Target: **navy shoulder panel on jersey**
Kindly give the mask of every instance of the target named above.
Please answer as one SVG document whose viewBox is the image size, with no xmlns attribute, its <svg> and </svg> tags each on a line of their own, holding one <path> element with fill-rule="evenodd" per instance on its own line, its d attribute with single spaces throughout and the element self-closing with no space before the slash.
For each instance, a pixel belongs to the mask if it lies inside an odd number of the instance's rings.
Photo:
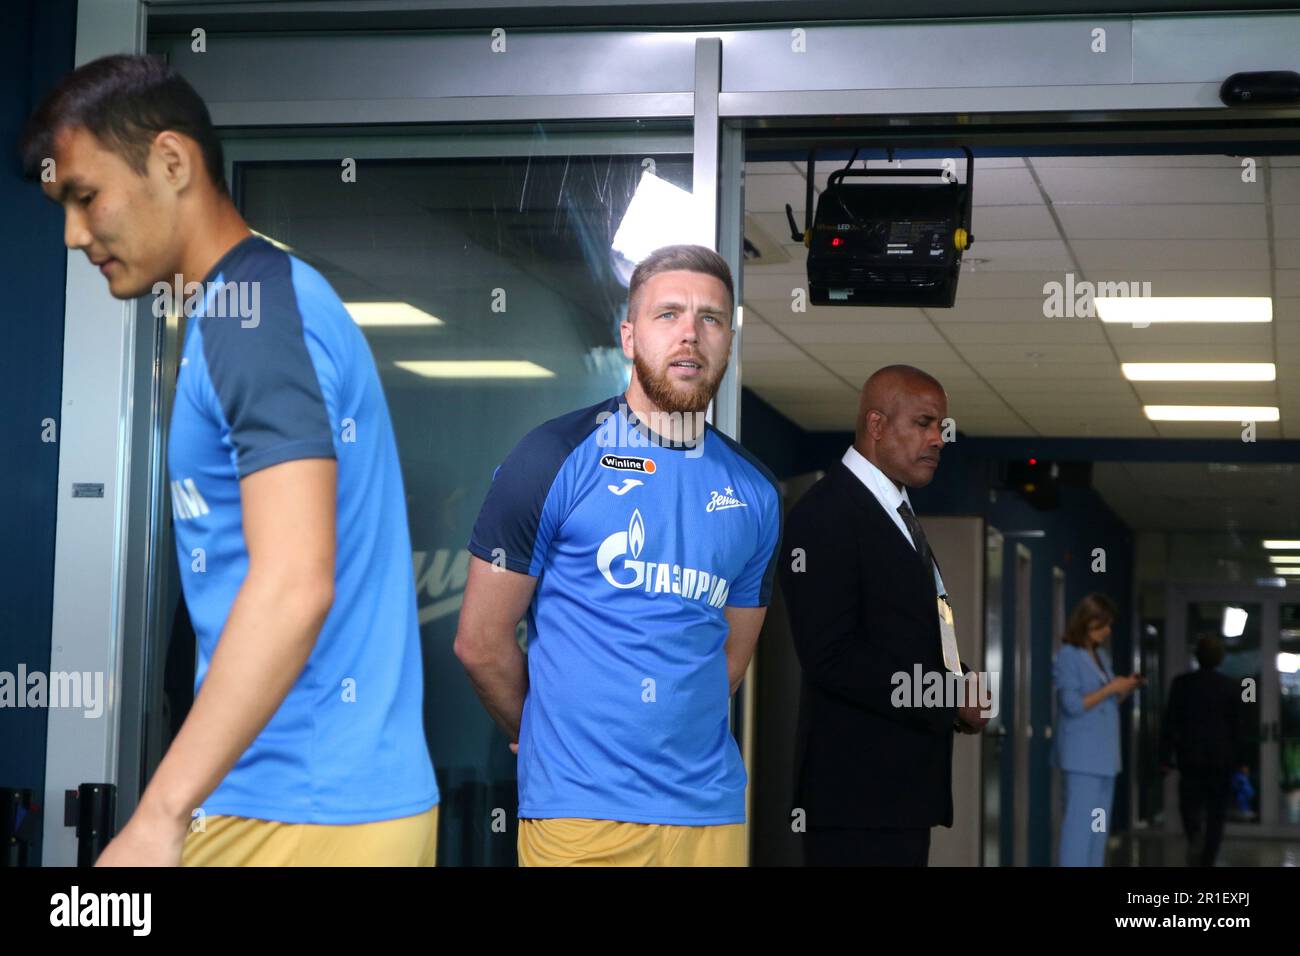
<svg viewBox="0 0 1300 956">
<path fill-rule="evenodd" d="M 576 448 L 594 432 L 609 415 L 616 414 L 619 400 L 617 396 L 600 403 L 553 419 L 533 429 L 522 438 L 494 473 L 493 480 L 474 526 L 468 546 L 472 554 L 486 561 L 503 563 L 509 570 L 537 576 L 540 572 L 539 540 L 544 546 L 551 530 L 543 525 L 543 508 L 562 467 Z"/>
<path fill-rule="evenodd" d="M 763 520 L 765 524 L 761 538 L 761 549 L 768 549 L 768 554 L 755 554 L 751 562 L 761 562 L 763 570 L 758 581 L 757 594 L 752 599 L 757 607 L 769 605 L 776 576 L 784 519 L 779 482 L 769 468 L 740 443 L 713 426 L 708 425 L 709 432 L 760 475 L 769 486 L 771 495 L 763 510 Z M 744 599 L 737 588 L 733 593 L 738 601 Z M 757 576 L 757 567 L 753 567 L 755 574 L 745 576 L 750 579 Z"/>
<path fill-rule="evenodd" d="M 219 277 L 222 284 L 212 296 L 254 305 L 248 318 L 239 311 L 211 301 L 198 321 L 208 374 L 230 432 L 239 477 L 291 459 L 336 457 L 328 412 L 304 335 L 304 325 L 293 284 L 290 256 L 256 236 L 236 245 L 213 269 L 208 280 Z"/>
</svg>

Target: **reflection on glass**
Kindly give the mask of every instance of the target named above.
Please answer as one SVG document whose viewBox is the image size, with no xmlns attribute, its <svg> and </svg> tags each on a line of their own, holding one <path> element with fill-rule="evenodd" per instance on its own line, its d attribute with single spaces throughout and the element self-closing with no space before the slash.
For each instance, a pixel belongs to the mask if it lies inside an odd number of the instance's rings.
<svg viewBox="0 0 1300 956">
<path fill-rule="evenodd" d="M 1219 668 L 1220 672 L 1237 680 L 1248 678 L 1254 681 L 1257 697 L 1261 679 L 1261 606 L 1257 603 L 1193 602 L 1188 605 L 1187 622 L 1187 658 L 1192 669 L 1198 668 L 1195 653 L 1198 640 L 1204 636 L 1219 637 L 1225 646 L 1225 657 Z M 1254 721 L 1248 725 L 1247 752 L 1249 756 L 1248 787 L 1234 787 L 1229 806 L 1227 821 L 1257 823 L 1260 818 L 1260 746 L 1259 707 L 1255 706 L 1250 709 Z"/>
<path fill-rule="evenodd" d="M 632 263 L 612 245 L 639 183 L 652 167 L 660 196 L 691 190 L 691 161 L 689 155 L 556 155 L 552 139 L 546 155 L 360 163 L 355 182 L 341 182 L 338 163 L 249 164 L 240 167 L 240 204 L 249 223 L 319 270 L 339 293 L 366 334 L 379 369 L 395 428 L 402 463 L 424 652 L 426 732 L 442 794 L 439 863 L 511 865 L 515 862 L 516 758 L 473 692 L 452 648 L 470 558 L 465 544 L 496 467 L 524 433 L 544 421 L 620 393 L 629 379 L 619 335 Z M 664 204 L 659 219 L 641 220 L 658 242 L 690 241 L 694 233 Z"/>
<path fill-rule="evenodd" d="M 1279 606 L 1280 628 L 1279 652 L 1277 658 L 1278 676 L 1280 688 L 1278 737 L 1280 765 L 1279 780 L 1281 805 L 1280 822 L 1287 824 L 1300 824 L 1300 604 L 1283 604 Z"/>
</svg>

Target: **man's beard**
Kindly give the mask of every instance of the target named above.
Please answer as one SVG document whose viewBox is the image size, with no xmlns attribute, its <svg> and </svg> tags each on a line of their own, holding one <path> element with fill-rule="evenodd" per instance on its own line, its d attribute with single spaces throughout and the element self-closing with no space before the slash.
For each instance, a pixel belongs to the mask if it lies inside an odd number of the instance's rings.
<svg viewBox="0 0 1300 956">
<path fill-rule="evenodd" d="M 653 404 L 664 412 L 682 414 L 704 412 L 716 393 L 726 369 L 725 363 L 714 374 L 709 375 L 707 367 L 701 368 L 705 373 L 698 382 L 672 382 L 666 369 L 661 373 L 655 372 L 639 353 L 634 358 L 634 368 L 642 389 Z"/>
</svg>

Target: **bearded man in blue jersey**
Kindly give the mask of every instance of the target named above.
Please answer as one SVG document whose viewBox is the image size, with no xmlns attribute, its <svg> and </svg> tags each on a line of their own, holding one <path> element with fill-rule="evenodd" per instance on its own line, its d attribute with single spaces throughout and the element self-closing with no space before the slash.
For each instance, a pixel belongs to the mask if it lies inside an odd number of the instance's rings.
<svg viewBox="0 0 1300 956">
<path fill-rule="evenodd" d="M 175 535 L 185 596 L 197 639 L 196 699 L 127 824 L 100 856 L 101 865 L 433 865 L 436 846 L 438 792 L 423 730 L 421 653 L 403 486 L 391 421 L 369 346 L 329 284 L 310 266 L 251 233 L 227 193 L 220 144 L 202 100 L 181 76 L 155 56 L 111 56 L 86 64 L 65 78 L 33 115 L 22 145 L 24 165 L 65 213 L 65 244 L 86 254 L 120 300 L 154 293 L 155 316 L 182 309 L 188 318 L 167 447 Z"/>
<path fill-rule="evenodd" d="M 526 434 L 498 469 L 471 535 L 469 573 L 455 646 L 476 691 L 519 754 L 519 860 L 522 865 L 745 865 L 745 768 L 729 726 L 729 701 L 747 669 L 771 594 L 782 519 L 775 478 L 748 451 L 704 421 L 706 410 L 724 376 L 733 339 L 734 286 L 726 260 L 700 245 L 658 249 L 638 265 L 631 278 L 621 344 L 634 369 L 625 393 L 543 424 Z M 527 616 L 527 654 L 515 642 L 516 624 Z"/>
</svg>

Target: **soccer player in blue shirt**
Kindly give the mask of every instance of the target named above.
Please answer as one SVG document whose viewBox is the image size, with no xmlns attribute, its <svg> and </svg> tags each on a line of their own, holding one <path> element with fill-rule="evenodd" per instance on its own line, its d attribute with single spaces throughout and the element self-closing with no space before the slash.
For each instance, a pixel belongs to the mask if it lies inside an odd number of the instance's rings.
<svg viewBox="0 0 1300 956">
<path fill-rule="evenodd" d="M 68 75 L 33 115 L 22 145 L 24 165 L 65 212 L 65 244 L 85 252 L 119 300 L 154 293 L 155 315 L 168 303 L 188 316 L 167 446 L 174 526 L 184 592 L 197 639 L 196 699 L 127 824 L 100 856 L 100 865 L 267 864 L 433 865 L 436 843 L 438 792 L 423 730 L 421 653 L 403 486 L 391 421 L 369 345 L 328 283 L 313 268 L 251 233 L 227 194 L 220 145 L 202 100 L 182 77 L 156 57 L 123 55 L 97 59 Z"/>
<path fill-rule="evenodd" d="M 733 336 L 734 290 L 726 260 L 703 246 L 669 246 L 650 254 L 632 274 L 621 345 L 634 367 L 627 393 L 545 423 L 526 434 L 498 469 L 471 535 L 471 564 L 454 648 L 481 699 L 519 753 L 519 858 L 521 865 L 746 865 L 745 770 L 729 726 L 729 703 L 748 666 L 770 599 L 782 518 L 774 476 L 746 450 L 703 418 L 727 367 Z M 516 623 L 528 617 L 527 656 L 514 641 Z"/>
</svg>

